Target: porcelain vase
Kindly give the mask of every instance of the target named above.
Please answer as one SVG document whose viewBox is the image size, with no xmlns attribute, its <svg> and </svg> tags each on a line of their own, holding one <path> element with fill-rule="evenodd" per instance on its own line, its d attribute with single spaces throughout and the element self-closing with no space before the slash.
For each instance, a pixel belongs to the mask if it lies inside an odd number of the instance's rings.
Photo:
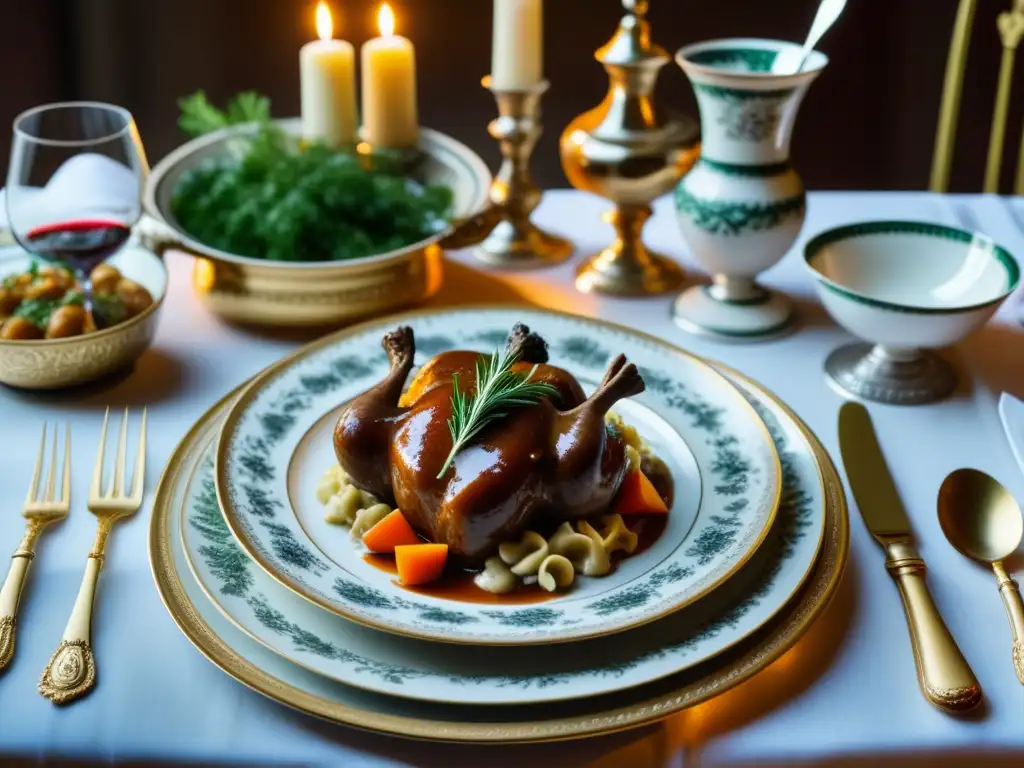
<svg viewBox="0 0 1024 768">
<path fill-rule="evenodd" d="M 676 323 L 686 330 L 725 341 L 757 341 L 782 335 L 792 327 L 792 307 L 784 297 L 761 288 L 755 278 L 778 263 L 795 244 L 806 215 L 806 197 L 802 180 L 790 162 L 790 143 L 797 114 L 808 88 L 828 62 L 825 55 L 812 51 L 800 73 L 783 75 L 770 72 L 774 57 L 794 44 L 775 41 L 737 38 L 698 43 L 681 49 L 675 58 L 691 82 L 699 105 L 702 133 L 701 158 L 675 189 L 675 205 L 681 233 L 693 257 L 713 276 L 711 285 L 692 286 L 675 301 L 673 313 Z"/>
</svg>

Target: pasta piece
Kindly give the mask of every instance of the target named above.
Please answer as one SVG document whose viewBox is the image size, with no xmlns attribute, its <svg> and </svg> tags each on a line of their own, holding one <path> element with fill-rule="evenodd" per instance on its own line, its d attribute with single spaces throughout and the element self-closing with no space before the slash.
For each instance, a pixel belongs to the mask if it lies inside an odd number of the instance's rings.
<svg viewBox="0 0 1024 768">
<path fill-rule="evenodd" d="M 354 486 L 348 485 L 329 499 L 326 504 L 325 521 L 331 524 L 338 525 L 348 525 L 352 524 L 361 506 L 361 500 L 359 492 Z"/>
<path fill-rule="evenodd" d="M 586 521 L 578 521 L 577 530 L 588 538 L 591 543 L 589 554 L 578 566 L 574 563 L 578 571 L 588 576 L 605 576 L 611 571 L 611 562 L 600 533 L 596 530 Z"/>
<path fill-rule="evenodd" d="M 514 590 L 518 584 L 518 579 L 500 557 L 495 556 L 487 559 L 483 570 L 474 577 L 474 584 L 482 590 L 496 594 L 505 594 Z"/>
<path fill-rule="evenodd" d="M 566 557 L 559 555 L 549 555 L 542 561 L 537 574 L 537 580 L 539 585 L 548 592 L 552 592 L 559 588 L 566 588 L 574 582 L 575 571 L 573 565 Z"/>
<path fill-rule="evenodd" d="M 600 518 L 603 525 L 601 535 L 605 551 L 610 555 L 615 552 L 621 550 L 630 555 L 635 551 L 638 544 L 638 535 L 627 527 L 621 515 L 615 514 Z"/>
<path fill-rule="evenodd" d="M 574 567 L 575 571 L 587 576 L 602 576 L 607 574 L 612 568 L 600 534 L 584 521 L 579 523 L 580 531 L 574 531 L 569 523 L 565 522 L 555 532 L 549 541 L 550 552 L 566 557 Z"/>
<path fill-rule="evenodd" d="M 525 531 L 519 542 L 505 542 L 499 545 L 498 552 L 502 561 L 509 566 L 512 573 L 521 577 L 536 574 L 544 558 L 548 556 L 549 550 L 548 542 L 540 535 L 532 531 Z"/>
<path fill-rule="evenodd" d="M 388 504 L 379 503 L 367 508 L 358 510 L 352 523 L 351 532 L 352 538 L 359 538 L 393 511 Z M 353 490 L 359 495 L 359 491 L 352 486 L 347 488 Z"/>
</svg>

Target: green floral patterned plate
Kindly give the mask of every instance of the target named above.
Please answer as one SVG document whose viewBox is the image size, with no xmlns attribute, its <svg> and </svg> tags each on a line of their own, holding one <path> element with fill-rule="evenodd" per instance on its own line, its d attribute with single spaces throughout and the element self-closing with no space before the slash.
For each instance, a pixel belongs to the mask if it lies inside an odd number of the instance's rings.
<svg viewBox="0 0 1024 768">
<path fill-rule="evenodd" d="M 752 556 L 769 530 L 779 505 L 782 475 L 778 454 L 762 419 L 741 393 L 707 364 L 666 343 L 622 327 L 570 315 L 524 308 L 478 309 L 414 313 L 358 326 L 317 341 L 258 377 L 231 409 L 218 440 L 215 475 L 217 495 L 227 524 L 246 553 L 278 582 L 318 605 L 351 620 L 408 637 L 480 645 L 521 645 L 570 641 L 614 633 L 664 617 L 718 588 Z M 570 370 L 588 390 L 597 385 L 612 357 L 622 351 L 640 368 L 648 389 L 615 409 L 638 430 L 672 471 L 677 493 L 666 530 L 649 550 L 622 561 L 612 574 L 602 578 L 578 578 L 571 589 L 538 606 L 469 603 L 414 593 L 402 587 L 387 573 L 366 562 L 346 531 L 326 524 L 315 493 L 320 476 L 335 461 L 329 435 L 339 407 L 381 379 L 388 368 L 380 338 L 399 323 L 413 327 L 417 343 L 417 364 L 448 348 L 490 351 L 502 345 L 516 322 L 524 322 L 548 341 L 552 363 Z"/>
<path fill-rule="evenodd" d="M 781 457 L 784 478 L 782 503 L 770 536 L 754 558 L 720 590 L 662 620 L 631 631 L 625 644 L 622 634 L 576 644 L 571 655 L 560 645 L 503 648 L 496 659 L 494 648 L 442 644 L 384 634 L 326 612 L 282 587 L 254 564 L 236 544 L 219 511 L 213 475 L 213 452 L 216 421 L 203 432 L 197 459 L 183 490 L 180 518 L 184 552 L 195 577 L 213 603 L 242 631 L 284 658 L 317 673 L 353 686 L 405 698 L 472 704 L 537 703 L 600 695 L 647 683 L 707 660 L 759 629 L 790 601 L 812 568 L 823 537 L 827 505 L 821 469 L 810 442 L 793 419 L 751 385 L 739 383 L 766 421 Z"/>
</svg>

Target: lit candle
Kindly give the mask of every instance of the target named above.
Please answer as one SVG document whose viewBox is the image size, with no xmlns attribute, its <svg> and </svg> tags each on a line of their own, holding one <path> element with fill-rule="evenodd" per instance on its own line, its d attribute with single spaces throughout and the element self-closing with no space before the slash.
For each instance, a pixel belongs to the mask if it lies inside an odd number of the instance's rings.
<svg viewBox="0 0 1024 768">
<path fill-rule="evenodd" d="M 543 9 L 542 0 L 494 0 L 494 11 L 492 49 L 491 86 L 497 90 L 528 90 L 543 80 Z"/>
<path fill-rule="evenodd" d="M 352 44 L 343 40 L 332 39 L 333 25 L 329 7 L 321 0 L 316 9 L 316 25 L 319 39 L 306 44 L 300 50 L 300 68 L 302 135 L 307 141 L 321 141 L 333 147 L 356 143 L 358 127 L 355 80 L 355 53 Z"/>
<path fill-rule="evenodd" d="M 417 100 L 415 50 L 409 39 L 394 34 L 395 23 L 394 14 L 386 2 L 381 7 L 378 18 L 381 35 L 365 43 L 361 50 L 362 72 L 362 106 L 364 139 L 371 147 L 404 148 L 417 144 L 419 135 Z"/>
</svg>

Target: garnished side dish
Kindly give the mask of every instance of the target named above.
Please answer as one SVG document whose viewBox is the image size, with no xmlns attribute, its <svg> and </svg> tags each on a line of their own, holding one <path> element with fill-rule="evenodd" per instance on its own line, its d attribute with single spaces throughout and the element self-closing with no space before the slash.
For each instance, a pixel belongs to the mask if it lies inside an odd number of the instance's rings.
<svg viewBox="0 0 1024 768">
<path fill-rule="evenodd" d="M 180 128 L 193 137 L 236 124 L 255 123 L 258 129 L 250 138 L 239 141 L 240 152 L 204 164 L 186 173 L 173 191 L 171 209 L 180 226 L 197 240 L 217 249 L 242 256 L 275 261 L 342 261 L 398 250 L 444 231 L 452 214 L 453 193 L 447 186 L 419 184 L 405 175 L 396 157 L 379 154 L 367 156 L 317 143 L 300 144 L 271 123 L 269 100 L 252 93 L 239 94 L 223 112 L 209 103 L 202 91 L 180 101 Z"/>
<path fill-rule="evenodd" d="M 469 574 L 479 591 L 505 595 L 535 584 L 548 593 L 570 587 L 578 575 L 600 577 L 612 572 L 618 559 L 642 550 L 640 531 L 661 530 L 672 502 L 672 481 L 667 469 L 635 431 L 610 409 L 619 401 L 644 391 L 644 383 L 636 368 L 622 356 L 613 361 L 599 387 L 588 397 L 572 374 L 548 363 L 547 343 L 523 325 L 516 325 L 505 348 L 489 356 L 472 351 L 447 351 L 428 361 L 406 387 L 415 351 L 413 332 L 406 326 L 386 334 L 383 344 L 391 361 L 388 376 L 344 408 L 333 433 L 337 463 L 326 472 L 316 492 L 329 522 L 348 526 L 370 553 L 393 555 L 398 578 L 406 587 L 428 584 L 453 573 Z"/>
<path fill-rule="evenodd" d="M 0 283 L 0 340 L 33 340 L 66 338 L 94 332 L 97 328 L 93 315 L 84 308 L 84 294 L 81 286 L 70 271 L 65 268 L 34 263 L 26 272 L 5 277 Z M 93 307 L 103 319 L 105 328 L 121 323 L 139 314 L 153 304 L 153 297 L 145 287 L 126 277 L 114 265 L 100 264 L 89 273 L 93 291 Z"/>
</svg>

